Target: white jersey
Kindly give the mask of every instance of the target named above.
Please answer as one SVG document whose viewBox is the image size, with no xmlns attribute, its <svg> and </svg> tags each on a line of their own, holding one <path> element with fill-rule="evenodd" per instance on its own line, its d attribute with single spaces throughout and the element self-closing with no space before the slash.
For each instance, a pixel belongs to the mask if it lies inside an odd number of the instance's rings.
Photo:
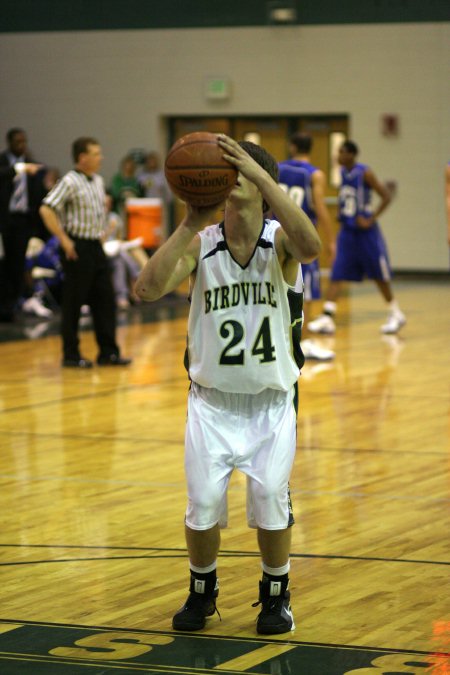
<svg viewBox="0 0 450 675">
<path fill-rule="evenodd" d="M 240 265 L 233 257 L 227 245 L 223 224 L 212 225 L 200 232 L 201 246 L 195 281 L 191 295 L 191 306 L 188 325 L 187 364 L 191 380 L 205 387 L 218 389 L 224 392 L 256 394 L 266 389 L 289 391 L 297 381 L 303 360 L 300 348 L 299 334 L 301 329 L 303 293 L 297 291 L 285 282 L 275 248 L 275 234 L 280 225 L 277 221 L 266 220 L 252 256 L 245 266 Z"/>
</svg>

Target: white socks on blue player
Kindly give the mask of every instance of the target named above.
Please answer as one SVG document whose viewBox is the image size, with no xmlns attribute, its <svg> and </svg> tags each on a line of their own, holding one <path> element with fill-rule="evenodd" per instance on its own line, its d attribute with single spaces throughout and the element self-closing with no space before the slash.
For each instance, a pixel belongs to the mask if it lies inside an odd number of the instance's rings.
<svg viewBox="0 0 450 675">
<path fill-rule="evenodd" d="M 391 300 L 391 301 L 387 303 L 389 312 L 394 314 L 397 313 L 401 312 L 400 308 L 397 301 L 394 299 Z"/>
<path fill-rule="evenodd" d="M 332 316 L 334 316 L 337 310 L 337 303 L 332 301 L 326 301 L 323 306 L 323 313 Z"/>
</svg>

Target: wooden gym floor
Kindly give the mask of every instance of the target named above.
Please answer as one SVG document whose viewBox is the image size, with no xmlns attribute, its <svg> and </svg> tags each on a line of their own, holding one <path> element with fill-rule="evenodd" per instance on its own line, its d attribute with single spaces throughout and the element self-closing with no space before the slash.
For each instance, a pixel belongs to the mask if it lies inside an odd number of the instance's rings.
<svg viewBox="0 0 450 675">
<path fill-rule="evenodd" d="M 296 524 L 293 533 L 291 587 L 297 628 L 294 633 L 262 640 L 255 632 L 257 588 L 260 571 L 255 535 L 245 525 L 245 480 L 235 474 L 230 487 L 230 526 L 223 533 L 219 564 L 221 622 L 216 614 L 201 635 L 172 633 L 171 616 L 186 599 L 188 565 L 183 533 L 185 498 L 183 442 L 188 382 L 182 366 L 187 310 L 183 297 L 132 309 L 120 319 L 119 338 L 124 353 L 135 358 L 130 369 L 61 370 L 57 322 L 28 321 L 0 330 L 0 672 L 4 675 L 87 675 L 144 673 L 302 675 L 450 674 L 450 390 L 450 286 L 447 280 L 396 280 L 396 294 L 409 320 L 400 337 L 382 337 L 378 329 L 384 318 L 383 304 L 372 285 L 353 286 L 340 303 L 337 336 L 320 342 L 337 350 L 332 364 L 307 363 L 301 376 L 298 451 L 291 484 Z M 94 341 L 88 324 L 82 338 L 84 355 L 95 357 Z"/>
</svg>

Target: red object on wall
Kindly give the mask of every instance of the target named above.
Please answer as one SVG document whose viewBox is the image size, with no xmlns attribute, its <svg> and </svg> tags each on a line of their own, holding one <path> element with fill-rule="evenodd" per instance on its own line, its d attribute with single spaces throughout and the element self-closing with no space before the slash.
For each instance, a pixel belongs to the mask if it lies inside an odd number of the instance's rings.
<svg viewBox="0 0 450 675">
<path fill-rule="evenodd" d="M 394 137 L 399 135 L 399 119 L 398 115 L 394 114 L 383 114 L 381 118 L 381 131 L 384 136 Z"/>
</svg>

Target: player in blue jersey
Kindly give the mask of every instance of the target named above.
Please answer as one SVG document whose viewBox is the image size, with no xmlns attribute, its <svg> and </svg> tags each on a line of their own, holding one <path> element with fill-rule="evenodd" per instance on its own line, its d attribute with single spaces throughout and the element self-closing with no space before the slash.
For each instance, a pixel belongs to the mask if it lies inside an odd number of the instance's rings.
<svg viewBox="0 0 450 675">
<path fill-rule="evenodd" d="M 380 327 L 383 334 L 396 334 L 405 323 L 406 319 L 394 297 L 391 285 L 391 273 L 386 245 L 377 219 L 390 203 L 391 198 L 387 189 L 377 178 L 374 173 L 367 165 L 357 162 L 358 146 L 351 140 L 343 142 L 339 150 L 338 160 L 341 167 L 341 185 L 339 193 L 339 217 L 341 228 L 337 242 L 337 254 L 332 268 L 331 277 L 323 309 L 323 314 L 307 325 L 312 333 L 334 334 L 335 330 L 334 316 L 337 308 L 337 301 L 343 281 L 361 281 L 366 277 L 374 281 L 388 305 L 388 316 L 386 322 Z M 379 195 L 380 200 L 375 210 L 371 206 L 371 198 L 373 190 Z"/>
<path fill-rule="evenodd" d="M 311 163 L 310 158 L 313 141 L 312 137 L 305 133 L 296 133 L 290 139 L 289 151 L 290 159 L 279 163 L 279 185 L 297 205 L 304 210 L 316 227 L 319 226 L 324 232 L 331 260 L 333 260 L 335 253 L 335 245 L 329 213 L 325 203 L 325 173 Z M 315 258 L 314 262 L 301 264 L 304 286 L 304 320 L 306 325 L 308 320 L 311 302 L 321 298 L 319 260 Z M 328 361 L 333 359 L 335 355 L 333 351 L 324 348 L 312 340 L 306 338 L 302 343 L 302 350 L 306 359 L 322 361 Z"/>
</svg>

